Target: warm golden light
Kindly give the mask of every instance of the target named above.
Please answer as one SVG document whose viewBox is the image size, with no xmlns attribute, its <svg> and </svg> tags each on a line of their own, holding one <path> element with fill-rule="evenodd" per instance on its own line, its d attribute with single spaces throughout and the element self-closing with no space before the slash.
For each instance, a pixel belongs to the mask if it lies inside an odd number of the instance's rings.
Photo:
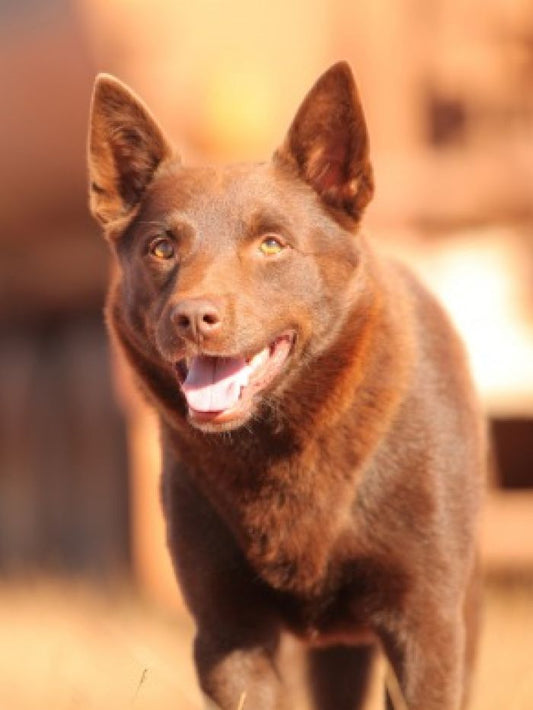
<svg viewBox="0 0 533 710">
<path fill-rule="evenodd" d="M 85 153 L 89 96 L 96 71 L 108 71 L 128 83 L 150 105 L 186 162 L 267 160 L 283 139 L 294 111 L 315 78 L 331 63 L 345 58 L 353 65 L 369 126 L 377 189 L 364 226 L 370 240 L 405 259 L 443 301 L 466 344 L 484 408 L 492 420 L 519 420 L 527 433 L 533 415 L 533 0 L 436 0 L 402 4 L 394 0 L 273 0 L 265 4 L 242 0 L 75 0 L 59 3 L 0 3 L 0 51 L 3 91 L 0 136 L 3 173 L 0 200 L 0 577 L 0 708 L 8 710 L 200 709 L 189 649 L 193 631 L 180 600 L 166 548 L 159 496 L 158 426 L 143 400 L 136 396 L 124 362 L 110 367 L 102 314 L 108 271 L 107 249 L 87 215 Z M 472 710 L 529 710 L 533 705 L 533 594 L 533 495 L 520 487 L 510 493 L 493 484 L 485 515 L 482 553 L 489 575 L 485 626 Z M 509 446 L 530 490 L 533 486 L 533 441 L 523 434 Z M 44 572 L 67 580 L 28 582 Z M 371 710 L 383 707 L 379 686 Z M 272 243 L 263 250 L 276 258 Z"/>
</svg>

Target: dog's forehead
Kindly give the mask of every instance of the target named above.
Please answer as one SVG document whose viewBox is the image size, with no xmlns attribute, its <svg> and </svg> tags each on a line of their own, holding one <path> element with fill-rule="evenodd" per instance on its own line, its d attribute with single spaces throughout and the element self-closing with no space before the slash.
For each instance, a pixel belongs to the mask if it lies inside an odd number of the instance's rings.
<svg viewBox="0 0 533 710">
<path fill-rule="evenodd" d="M 284 175 L 270 163 L 233 165 L 216 167 L 173 167 L 160 175 L 147 195 L 145 207 L 150 213 L 151 218 L 160 219 L 169 214 L 181 214 L 199 225 L 217 221 L 246 223 L 256 220 L 258 216 L 275 221 L 276 215 L 283 214 L 286 219 L 298 221 L 305 213 L 298 198 L 300 192 L 306 192 L 306 186 Z"/>
</svg>

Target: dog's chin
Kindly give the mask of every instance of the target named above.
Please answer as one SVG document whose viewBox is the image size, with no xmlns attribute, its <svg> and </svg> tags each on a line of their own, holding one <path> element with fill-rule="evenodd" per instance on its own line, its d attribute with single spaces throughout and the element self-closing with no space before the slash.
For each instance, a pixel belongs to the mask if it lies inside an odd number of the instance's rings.
<svg viewBox="0 0 533 710">
<path fill-rule="evenodd" d="M 187 418 L 190 424 L 201 431 L 208 433 L 221 433 L 236 430 L 245 425 L 252 417 L 258 402 L 254 400 L 245 407 L 236 407 L 218 412 L 202 412 L 189 408 Z"/>
<path fill-rule="evenodd" d="M 251 356 L 239 355 L 216 355 L 204 353 L 182 359 L 175 363 L 178 382 L 188 406 L 188 420 L 191 425 L 204 432 L 221 432 L 234 430 L 244 425 L 252 418 L 265 393 L 273 388 L 282 376 L 293 353 L 296 336 L 293 330 L 284 332 L 263 348 Z"/>
</svg>

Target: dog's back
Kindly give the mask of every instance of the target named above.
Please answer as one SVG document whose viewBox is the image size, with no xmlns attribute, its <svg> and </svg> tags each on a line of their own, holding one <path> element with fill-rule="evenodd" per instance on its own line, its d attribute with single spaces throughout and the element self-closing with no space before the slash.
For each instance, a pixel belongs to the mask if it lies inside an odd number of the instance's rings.
<svg viewBox="0 0 533 710">
<path fill-rule="evenodd" d="M 476 609 L 475 528 L 484 464 L 484 434 L 462 347 L 440 306 L 405 268 L 376 255 L 359 230 L 360 215 L 374 192 L 364 119 L 349 69 L 341 63 L 325 73 L 303 103 L 287 137 L 270 164 L 217 168 L 183 168 L 145 106 L 116 80 L 101 78 L 95 93 L 90 147 L 93 212 L 103 224 L 117 258 L 117 274 L 108 300 L 108 320 L 161 419 L 164 464 L 163 497 L 171 552 L 182 589 L 198 628 L 194 654 L 203 691 L 223 710 L 281 708 L 285 694 L 275 665 L 280 632 L 289 630 L 307 644 L 315 705 L 321 710 L 354 710 L 362 705 L 374 645 L 381 644 L 391 662 L 410 710 L 457 710 L 465 702 L 475 642 L 475 618 L 465 621 L 465 609 Z"/>
</svg>

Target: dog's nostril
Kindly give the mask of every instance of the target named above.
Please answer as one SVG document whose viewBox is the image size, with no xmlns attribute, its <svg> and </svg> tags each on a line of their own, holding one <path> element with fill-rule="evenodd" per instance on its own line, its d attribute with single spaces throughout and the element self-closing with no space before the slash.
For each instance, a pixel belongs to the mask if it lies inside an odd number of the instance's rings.
<svg viewBox="0 0 533 710">
<path fill-rule="evenodd" d="M 190 325 L 190 320 L 188 316 L 181 314 L 177 316 L 177 323 L 178 327 L 183 328 L 188 328 Z"/>
<path fill-rule="evenodd" d="M 211 326 L 216 325 L 219 321 L 219 320 L 218 316 L 214 313 L 205 313 L 202 318 L 202 321 L 207 325 Z"/>
</svg>

